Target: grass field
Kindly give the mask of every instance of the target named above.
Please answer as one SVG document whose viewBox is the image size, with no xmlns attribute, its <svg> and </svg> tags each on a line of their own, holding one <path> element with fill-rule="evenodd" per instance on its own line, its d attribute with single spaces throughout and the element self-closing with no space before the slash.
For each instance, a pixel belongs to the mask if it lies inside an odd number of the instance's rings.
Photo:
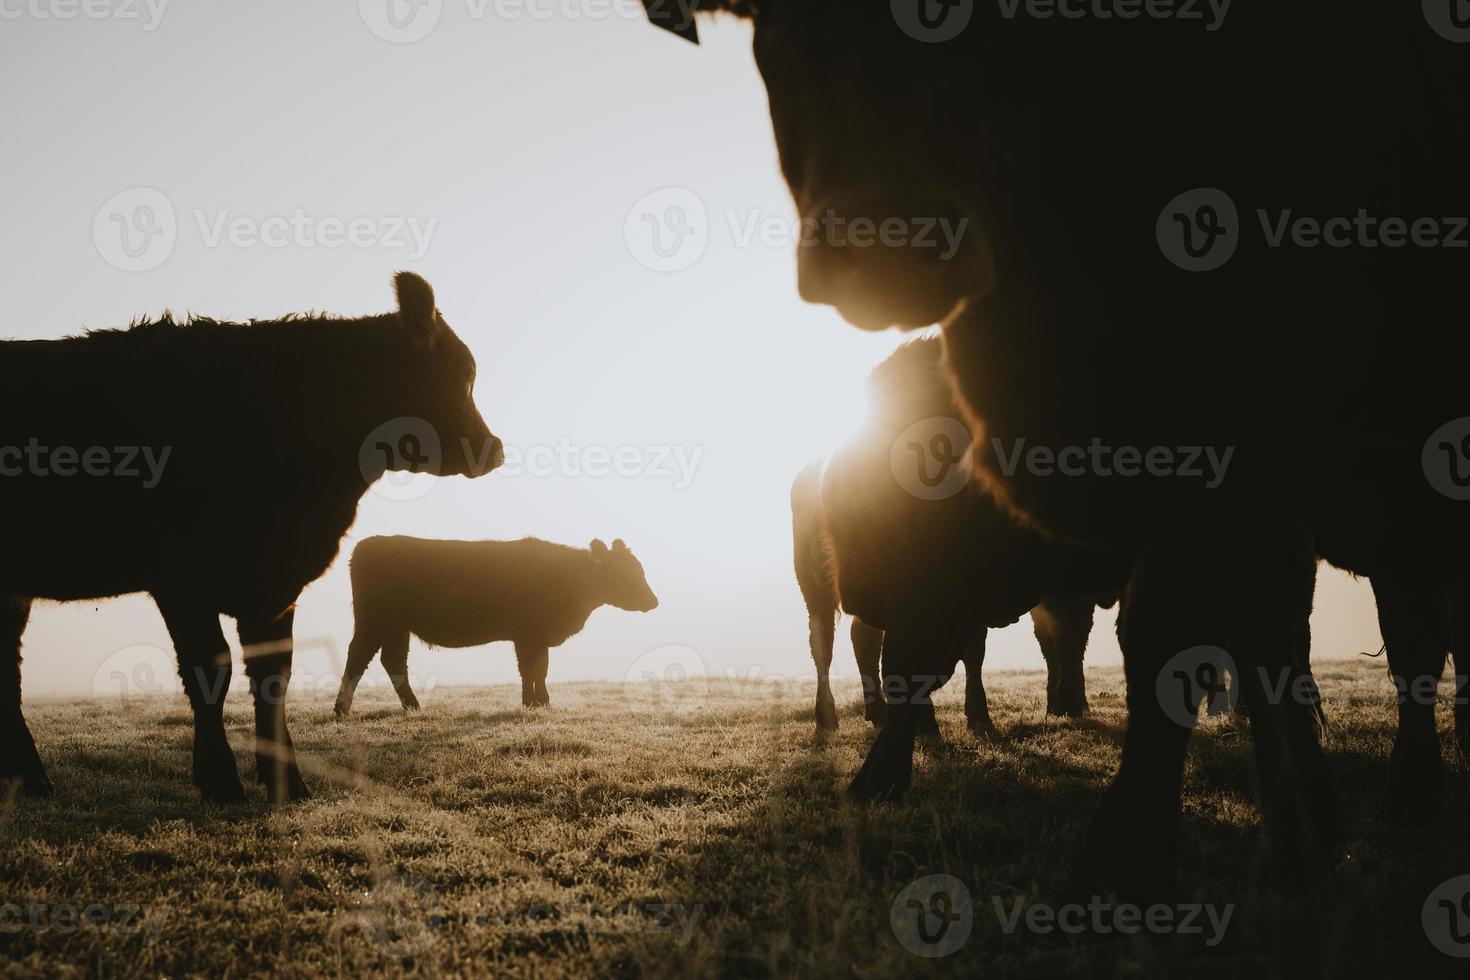
<svg viewBox="0 0 1470 980">
<path fill-rule="evenodd" d="M 673 685 L 553 684 L 551 710 L 525 711 L 511 687 L 435 689 L 419 715 L 401 715 L 389 690 L 363 689 L 351 722 L 334 724 L 326 695 L 294 701 L 292 728 L 315 798 L 272 811 L 254 786 L 247 806 L 205 808 L 188 782 L 190 720 L 182 699 L 35 702 L 27 713 L 58 792 L 48 801 L 9 797 L 0 816 L 0 902 L 10 902 L 0 935 L 0 968 L 10 975 L 257 974 L 492 972 L 499 975 L 891 977 L 930 974 L 981 976 L 1464 976 L 1468 961 L 1450 958 L 1430 944 L 1420 914 L 1433 887 L 1470 869 L 1466 769 L 1443 744 L 1449 769 L 1445 812 L 1412 831 L 1373 819 L 1392 735 L 1392 688 L 1380 660 L 1319 666 L 1331 729 L 1325 736 L 1351 841 L 1335 877 L 1314 896 L 1283 898 L 1258 885 L 1260 832 L 1247 731 L 1232 721 L 1206 721 L 1192 744 L 1180 841 L 1180 901 L 1235 906 L 1222 936 L 1137 933 L 1006 930 L 1013 904 L 1056 901 L 1105 782 L 1115 768 L 1123 721 L 1120 672 L 1090 671 L 1091 718 L 1074 724 L 1045 717 L 1041 674 L 994 674 L 988 688 L 1002 744 L 977 744 L 964 730 L 958 683 L 939 694 L 946 748 L 919 753 L 913 790 L 902 806 L 852 807 L 841 794 L 873 736 L 860 717 L 855 680 L 839 687 L 841 733 L 821 740 L 796 689 L 692 678 Z M 972 895 L 969 936 L 953 955 L 928 959 L 906 949 L 890 920 L 896 896 L 913 881 L 935 873 L 955 876 Z M 249 698 L 234 697 L 227 719 L 242 774 L 251 773 Z M 67 905 L 93 921 L 73 926 Z"/>
</svg>

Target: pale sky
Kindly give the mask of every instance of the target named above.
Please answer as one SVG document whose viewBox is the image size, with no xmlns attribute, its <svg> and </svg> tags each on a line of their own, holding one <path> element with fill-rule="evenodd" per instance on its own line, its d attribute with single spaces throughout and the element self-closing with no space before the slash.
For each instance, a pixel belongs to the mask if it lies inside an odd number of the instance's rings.
<svg viewBox="0 0 1470 980">
<path fill-rule="evenodd" d="M 0 83 L 6 93 L 0 156 L 0 260 L 6 272 L 0 335 L 51 338 L 171 309 L 234 319 L 314 309 L 353 315 L 392 310 L 391 273 L 409 267 L 433 283 L 442 312 L 479 358 L 478 403 L 492 429 L 541 471 L 437 481 L 409 501 L 370 493 L 335 565 L 300 598 L 295 684 L 333 691 L 352 626 L 345 556 L 358 538 L 385 533 L 461 538 L 626 539 L 643 561 L 662 606 L 646 616 L 605 608 L 551 658 L 550 685 L 579 678 L 620 679 L 671 663 L 721 676 L 810 677 L 805 616 L 791 570 L 788 483 L 802 464 L 832 448 L 859 419 L 864 375 L 902 338 L 861 333 L 796 296 L 792 205 L 781 178 L 747 25 L 725 20 L 702 25 L 698 50 L 642 23 L 636 0 L 391 0 L 354 1 L 0 0 Z M 36 607 L 25 643 L 26 696 L 136 689 L 173 660 L 161 619 L 146 597 Z M 1369 589 L 1324 569 L 1314 624 L 1318 659 L 1379 648 Z M 514 679 L 511 646 L 431 652 L 416 644 L 409 664 L 418 686 Z M 675 254 L 659 254 L 642 219 L 648 202 L 679 205 L 695 233 Z M 1000 670 L 1041 665 L 1027 621 L 992 637 L 988 665 Z M 1112 614 L 1100 615 L 1087 662 L 1117 664 Z M 124 243 L 114 213 L 167 233 Z M 624 446 L 624 475 L 580 472 Z M 833 672 L 855 674 L 843 628 Z M 376 663 L 364 683 L 384 680 Z"/>
</svg>

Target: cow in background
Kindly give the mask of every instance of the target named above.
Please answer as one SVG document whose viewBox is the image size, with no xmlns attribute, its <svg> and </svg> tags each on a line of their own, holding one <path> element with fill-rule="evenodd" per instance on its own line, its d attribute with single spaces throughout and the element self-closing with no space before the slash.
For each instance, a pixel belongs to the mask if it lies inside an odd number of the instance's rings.
<svg viewBox="0 0 1470 980">
<path fill-rule="evenodd" d="M 398 310 L 361 319 L 311 315 L 245 323 L 165 319 L 58 340 L 0 342 L 0 446 L 50 450 L 49 466 L 24 466 L 0 480 L 0 777 L 20 777 L 27 792 L 44 795 L 53 790 L 21 711 L 20 646 L 33 598 L 72 601 L 147 591 L 157 604 L 174 644 L 183 684 L 194 713 L 193 778 L 206 800 L 228 804 L 245 796 L 222 722 L 232 663 L 218 617 L 235 618 L 255 706 L 256 768 L 272 802 L 307 796 L 285 720 L 285 699 L 291 672 L 294 605 L 302 589 L 328 569 L 369 485 L 389 469 L 475 477 L 500 465 L 505 454 L 473 403 L 476 359 L 443 319 L 427 281 L 406 271 L 395 276 Z"/>
<path fill-rule="evenodd" d="M 814 462 L 800 471 L 791 488 L 794 560 L 797 580 L 808 613 L 809 645 L 817 672 L 816 724 L 819 730 L 835 730 L 839 726 L 829 678 L 836 627 L 842 608 L 831 541 L 826 532 L 821 500 L 822 462 Z M 1047 713 L 1058 716 L 1081 717 L 1087 710 L 1082 662 L 1093 619 L 1094 600 L 1090 597 L 1048 596 L 1030 610 L 1033 628 L 1048 668 Z M 884 632 L 853 616 L 850 635 L 862 683 L 865 719 L 881 728 L 887 713 L 880 673 Z M 966 670 L 965 713 L 968 730 L 981 739 L 998 737 L 989 713 L 982 675 L 988 627 L 980 627 L 960 655 Z M 918 722 L 918 734 L 937 738 L 938 729 L 931 709 Z M 884 575 L 902 575 L 902 570 L 884 569 Z"/>
<path fill-rule="evenodd" d="M 908 453 L 910 440 L 928 446 L 927 432 L 962 430 L 945 372 L 939 338 L 929 337 L 906 343 L 879 365 L 869 378 L 870 416 L 866 425 L 831 457 L 821 481 L 822 510 L 841 607 L 865 623 L 884 630 L 881 673 L 887 706 L 885 725 L 850 790 L 858 799 L 901 797 L 911 780 L 913 739 L 934 729 L 932 693 L 949 679 L 959 661 L 967 656 L 967 719 L 982 734 L 991 728 L 979 680 L 985 630 L 1009 625 L 1040 605 L 1033 622 L 1048 663 L 1048 711 L 1055 714 L 1082 714 L 1086 705 L 1081 663 L 1096 603 L 1111 604 L 1126 581 L 1133 560 L 1130 550 L 1080 546 L 1054 540 L 1019 522 L 960 476 L 951 493 L 930 496 L 904 467 L 929 465 Z M 951 447 L 957 465 L 964 466 L 962 450 Z"/>
<path fill-rule="evenodd" d="M 407 676 L 407 658 L 411 635 L 435 647 L 464 648 L 500 641 L 513 641 L 522 683 L 522 704 L 530 708 L 550 705 L 546 682 L 550 650 L 582 630 L 591 613 L 605 604 L 640 613 L 656 609 L 659 601 L 647 583 L 641 563 L 620 538 L 610 547 L 597 539 L 585 550 L 531 538 L 514 541 L 452 541 L 382 536 L 366 538 L 354 550 L 350 564 L 355 626 L 335 709 L 339 721 L 350 713 L 354 692 L 367 666 L 378 651 L 405 711 L 419 709 Z"/>
</svg>

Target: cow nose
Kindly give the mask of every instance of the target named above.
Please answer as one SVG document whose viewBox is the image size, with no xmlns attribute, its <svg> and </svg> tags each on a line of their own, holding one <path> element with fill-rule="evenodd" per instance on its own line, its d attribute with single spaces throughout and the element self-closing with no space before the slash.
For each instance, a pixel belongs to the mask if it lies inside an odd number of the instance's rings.
<svg viewBox="0 0 1470 980">
<path fill-rule="evenodd" d="M 834 306 L 847 321 L 865 330 L 879 330 L 893 325 L 912 329 L 941 321 L 963 298 L 987 292 L 993 279 L 987 249 L 966 210 L 953 206 L 906 206 L 872 201 L 831 199 L 805 210 L 798 254 L 798 287 L 804 301 Z"/>
<path fill-rule="evenodd" d="M 502 466 L 505 461 L 505 454 L 503 442 L 500 438 L 491 435 L 491 448 L 489 458 L 489 470 L 493 470 Z"/>
</svg>

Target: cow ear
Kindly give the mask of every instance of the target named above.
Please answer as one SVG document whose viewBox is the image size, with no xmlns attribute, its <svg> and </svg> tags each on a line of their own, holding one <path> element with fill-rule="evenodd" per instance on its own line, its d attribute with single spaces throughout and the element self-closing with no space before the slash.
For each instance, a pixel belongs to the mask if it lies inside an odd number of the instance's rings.
<svg viewBox="0 0 1470 980">
<path fill-rule="evenodd" d="M 594 559 L 604 559 L 608 554 L 608 549 L 606 544 L 600 539 L 595 539 L 591 542 L 590 551 Z"/>
<path fill-rule="evenodd" d="M 618 538 L 613 541 L 612 548 L 614 552 L 626 551 L 630 550 L 622 539 Z"/>
<path fill-rule="evenodd" d="M 435 300 L 433 289 L 426 280 L 414 273 L 402 271 L 395 275 L 394 284 L 399 306 L 399 318 L 405 330 L 418 342 L 427 343 L 432 340 L 437 328 Z"/>
<path fill-rule="evenodd" d="M 643 0 L 650 22 L 696 45 L 700 44 L 694 16 L 694 12 L 700 5 L 698 0 Z"/>
</svg>

